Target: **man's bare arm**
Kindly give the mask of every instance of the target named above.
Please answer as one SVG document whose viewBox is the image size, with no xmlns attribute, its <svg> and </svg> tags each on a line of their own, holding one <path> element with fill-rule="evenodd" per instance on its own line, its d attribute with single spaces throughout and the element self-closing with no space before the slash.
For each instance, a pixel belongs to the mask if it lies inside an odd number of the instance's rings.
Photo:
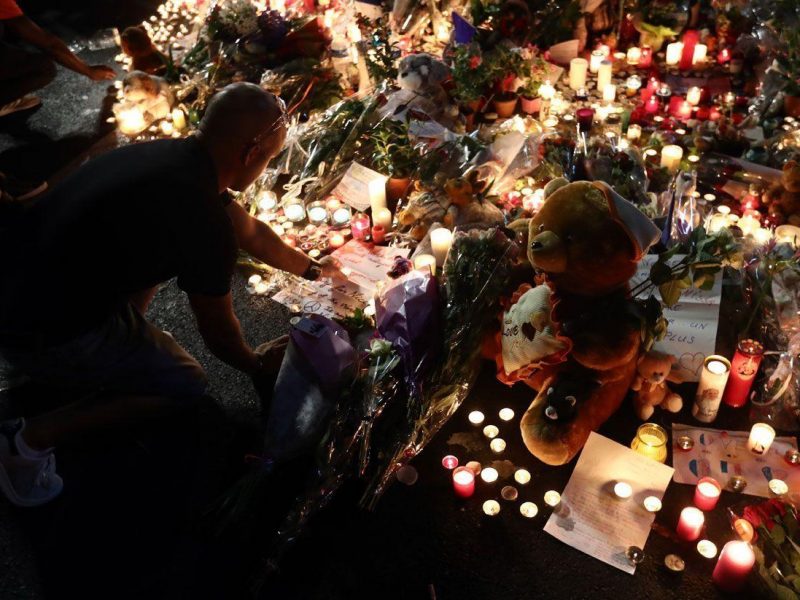
<svg viewBox="0 0 800 600">
<path fill-rule="evenodd" d="M 260 364 L 257 356 L 244 339 L 239 321 L 233 310 L 232 297 L 230 293 L 223 296 L 210 296 L 198 294 L 188 294 L 192 310 L 196 318 L 199 331 L 206 345 L 213 354 L 222 361 L 239 370 L 251 375 L 257 372 Z"/>
</svg>

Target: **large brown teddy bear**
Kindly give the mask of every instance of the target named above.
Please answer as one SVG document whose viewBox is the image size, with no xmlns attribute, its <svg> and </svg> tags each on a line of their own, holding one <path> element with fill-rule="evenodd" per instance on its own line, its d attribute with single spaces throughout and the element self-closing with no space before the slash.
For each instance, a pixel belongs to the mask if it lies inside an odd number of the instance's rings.
<svg viewBox="0 0 800 600">
<path fill-rule="evenodd" d="M 131 71 L 141 71 L 153 75 L 162 75 L 166 71 L 167 57 L 156 48 L 143 26 L 132 26 L 125 29 L 120 36 L 122 51 L 131 58 Z"/>
<path fill-rule="evenodd" d="M 522 437 L 528 449 L 544 463 L 556 465 L 568 463 L 583 446 L 590 433 L 601 425 L 621 404 L 634 378 L 640 349 L 640 327 L 629 311 L 628 283 L 644 253 L 658 239 L 660 232 L 644 214 L 602 182 L 566 182 L 562 180 L 548 184 L 544 206 L 529 223 L 528 257 L 544 282 L 535 287 L 523 286 L 504 315 L 497 350 L 498 379 L 507 383 L 523 381 L 539 392 L 521 420 Z"/>
<path fill-rule="evenodd" d="M 787 160 L 783 167 L 781 182 L 775 184 L 767 190 L 764 196 L 764 200 L 770 214 L 778 218 L 784 223 L 789 223 L 793 225 L 800 225 L 800 165 L 794 160 Z"/>
</svg>

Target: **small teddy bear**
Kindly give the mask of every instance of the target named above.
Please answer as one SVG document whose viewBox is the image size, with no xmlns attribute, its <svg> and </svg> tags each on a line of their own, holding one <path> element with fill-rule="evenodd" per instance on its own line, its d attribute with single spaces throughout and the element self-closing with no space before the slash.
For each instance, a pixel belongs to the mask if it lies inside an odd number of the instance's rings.
<svg viewBox="0 0 800 600">
<path fill-rule="evenodd" d="M 162 75 L 166 70 L 167 59 L 165 55 L 156 48 L 143 26 L 132 26 L 125 29 L 120 36 L 121 46 L 124 53 L 132 59 L 131 66 L 131 71 L 141 71 L 153 75 Z"/>
<path fill-rule="evenodd" d="M 661 406 L 670 412 L 676 413 L 680 411 L 683 405 L 682 398 L 668 387 L 666 382 L 680 383 L 681 379 L 677 374 L 672 372 L 672 367 L 676 361 L 675 356 L 651 350 L 640 357 L 637 362 L 637 373 L 630 388 L 636 393 L 633 400 L 637 416 L 642 420 L 646 420 L 651 417 L 656 406 Z"/>
<path fill-rule="evenodd" d="M 444 62 L 427 53 L 417 53 L 404 56 L 398 64 L 397 85 L 402 89 L 412 92 L 419 97 L 420 101 L 427 100 L 435 109 L 436 114 L 428 115 L 433 119 L 441 121 L 442 117 L 446 120 L 455 118 L 458 114 L 458 108 L 449 102 L 448 96 L 442 85 L 444 81 L 450 77 L 450 70 Z M 442 122 L 443 125 L 448 126 L 448 122 Z"/>
<path fill-rule="evenodd" d="M 785 223 L 800 225 L 800 164 L 794 160 L 788 160 L 783 165 L 781 181 L 774 184 L 765 192 L 763 200 L 768 209 L 769 214 Z"/>
<path fill-rule="evenodd" d="M 170 111 L 174 103 L 174 95 L 168 83 L 163 78 L 147 74 L 141 71 L 132 71 L 124 77 L 122 86 L 123 98 L 125 102 L 132 103 L 139 106 L 144 112 L 149 113 L 153 120 L 165 118 Z"/>
</svg>

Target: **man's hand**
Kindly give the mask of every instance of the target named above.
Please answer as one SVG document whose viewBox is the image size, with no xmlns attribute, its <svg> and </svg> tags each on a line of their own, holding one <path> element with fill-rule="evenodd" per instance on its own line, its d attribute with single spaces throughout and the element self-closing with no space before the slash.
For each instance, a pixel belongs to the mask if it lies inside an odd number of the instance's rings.
<svg viewBox="0 0 800 600">
<path fill-rule="evenodd" d="M 332 279 L 336 281 L 344 281 L 348 280 L 349 273 L 344 272 L 340 261 L 332 256 L 325 256 L 318 262 L 322 268 L 321 274 L 321 278 Z"/>
<path fill-rule="evenodd" d="M 88 67 L 87 77 L 94 81 L 104 81 L 111 80 L 116 78 L 116 72 L 112 68 L 105 65 L 92 65 Z"/>
</svg>

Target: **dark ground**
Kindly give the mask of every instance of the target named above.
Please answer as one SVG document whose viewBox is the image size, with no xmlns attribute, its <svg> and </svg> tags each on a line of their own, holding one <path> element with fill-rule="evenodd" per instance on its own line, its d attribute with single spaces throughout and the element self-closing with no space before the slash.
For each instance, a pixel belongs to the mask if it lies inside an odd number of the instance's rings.
<svg viewBox="0 0 800 600">
<path fill-rule="evenodd" d="M 713 563 L 653 531 L 646 548 L 647 558 L 633 578 L 566 546 L 541 531 L 548 516 L 541 498 L 547 489 L 563 490 L 573 467 L 548 468 L 531 457 L 522 445 L 515 422 L 504 424 L 495 417 L 499 408 L 510 405 L 520 416 L 532 398 L 530 391 L 519 387 L 509 390 L 495 381 L 488 365 L 471 397 L 415 463 L 421 477 L 413 488 L 395 484 L 373 514 L 354 509 L 359 487 L 347 486 L 284 561 L 282 572 L 266 581 L 259 596 L 278 599 L 431 598 L 431 584 L 440 600 L 551 598 L 710 598 L 718 595 L 709 581 Z M 0 599 L 75 598 L 246 598 L 259 547 L 214 535 L 206 512 L 211 502 L 243 472 L 243 454 L 259 448 L 259 401 L 248 380 L 207 353 L 194 327 L 185 296 L 171 283 L 158 293 L 148 318 L 172 334 L 208 369 L 214 400 L 187 415 L 155 425 L 111 433 L 58 449 L 58 469 L 66 483 L 60 499 L 40 509 L 19 510 L 0 500 Z M 107 88 L 60 69 L 58 79 L 41 94 L 46 104 L 32 115 L 0 120 L 0 167 L 30 178 L 49 177 L 102 138 L 109 129 L 100 110 Z M 448 473 L 439 465 L 442 456 L 453 452 L 464 462 L 475 459 L 485 464 L 494 459 L 479 431 L 467 424 L 466 414 L 477 407 L 484 411 L 509 444 L 503 458 L 532 472 L 533 482 L 521 488 L 519 502 L 506 503 L 498 518 L 484 517 L 480 504 L 512 480 L 502 478 L 494 485 L 480 484 L 474 498 L 461 502 L 453 496 Z M 151 13 L 154 2 L 107 3 L 96 0 L 88 4 L 30 2 L 26 6 L 37 19 L 69 40 L 78 35 L 89 36 L 96 28 L 135 22 Z M 236 308 L 250 343 L 256 344 L 286 332 L 287 312 L 272 301 L 247 295 L 242 275 L 237 275 L 234 290 Z M 65 398 L 24 386 L 0 394 L 2 415 L 31 414 Z M 681 508 L 691 502 L 693 488 L 672 483 L 656 523 L 673 528 Z M 266 524 L 253 521 L 257 539 L 268 539 L 269 523 L 292 496 L 290 481 L 273 481 Z M 638 424 L 628 403 L 600 432 L 628 444 Z M 709 537 L 720 547 L 732 536 L 721 507 L 708 516 Z M 741 429 L 749 427 L 745 415 L 724 407 L 715 426 Z M 664 554 L 676 552 L 688 560 L 685 574 L 673 575 L 663 567 Z M 528 522 L 518 514 L 518 503 L 533 499 L 540 507 L 540 516 Z M 93 62 L 109 61 L 114 50 L 85 55 Z M 744 500 L 725 492 L 720 507 Z M 674 421 L 692 422 L 687 408 Z M 457 446 L 448 444 L 455 433 L 463 433 Z"/>
</svg>

